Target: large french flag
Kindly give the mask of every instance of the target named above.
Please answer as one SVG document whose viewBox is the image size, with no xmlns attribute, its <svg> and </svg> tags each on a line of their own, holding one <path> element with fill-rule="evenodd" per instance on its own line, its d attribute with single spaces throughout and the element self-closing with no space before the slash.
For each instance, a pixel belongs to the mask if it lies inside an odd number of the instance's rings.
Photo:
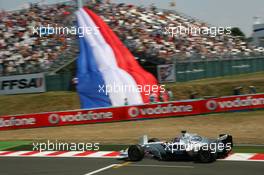
<svg viewBox="0 0 264 175">
<path fill-rule="evenodd" d="M 129 105 L 135 105 L 149 102 L 149 97 L 148 92 L 144 92 L 140 87 L 157 86 L 157 81 L 153 75 L 145 71 L 138 63 L 135 58 L 110 28 L 100 17 L 90 10 L 86 8 L 81 8 L 76 13 L 78 21 L 78 27 L 83 29 L 88 28 L 95 32 L 84 32 L 83 37 L 79 36 L 80 48 L 80 54 L 77 63 L 78 67 L 77 71 L 78 83 L 77 88 L 80 98 L 82 108 L 92 108 L 112 106 L 123 106 L 126 98 Z M 116 87 L 106 94 L 106 87 Z"/>
</svg>

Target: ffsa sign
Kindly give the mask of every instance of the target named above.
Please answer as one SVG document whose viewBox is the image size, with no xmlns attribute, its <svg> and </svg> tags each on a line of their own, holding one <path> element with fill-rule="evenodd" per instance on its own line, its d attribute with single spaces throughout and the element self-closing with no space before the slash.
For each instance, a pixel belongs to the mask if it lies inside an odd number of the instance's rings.
<svg viewBox="0 0 264 175">
<path fill-rule="evenodd" d="M 22 75 L 8 76 L 0 77 L 0 95 L 3 94 L 16 94 L 29 93 L 44 92 L 46 91 L 45 78 L 44 74 L 43 73 L 40 73 L 36 74 L 28 74 Z"/>
</svg>

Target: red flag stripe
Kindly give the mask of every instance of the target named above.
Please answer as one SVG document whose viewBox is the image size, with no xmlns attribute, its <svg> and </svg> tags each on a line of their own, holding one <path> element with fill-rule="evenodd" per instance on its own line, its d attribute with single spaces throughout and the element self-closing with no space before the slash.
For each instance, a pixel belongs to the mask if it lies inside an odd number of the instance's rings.
<svg viewBox="0 0 264 175">
<path fill-rule="evenodd" d="M 142 86 L 142 87 L 146 85 L 151 86 L 156 85 L 157 87 L 157 81 L 155 77 L 151 74 L 143 69 L 138 63 L 135 58 L 132 54 L 120 40 L 117 36 L 105 22 L 97 15 L 93 12 L 87 8 L 83 8 L 86 12 L 92 19 L 97 27 L 99 27 L 99 30 L 102 35 L 107 43 L 109 44 L 113 51 L 114 52 L 117 63 L 120 68 L 127 72 L 133 77 L 137 84 Z M 147 96 L 146 92 L 142 91 L 141 94 L 142 98 L 145 103 L 149 102 L 148 94 Z"/>
</svg>

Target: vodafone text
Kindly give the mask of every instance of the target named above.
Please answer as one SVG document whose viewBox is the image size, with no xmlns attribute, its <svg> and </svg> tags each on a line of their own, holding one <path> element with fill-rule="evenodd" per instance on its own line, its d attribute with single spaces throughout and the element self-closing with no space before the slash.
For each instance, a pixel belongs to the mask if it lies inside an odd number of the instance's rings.
<svg viewBox="0 0 264 175">
<path fill-rule="evenodd" d="M 141 115 L 145 115 L 162 114 L 174 113 L 187 112 L 192 112 L 193 110 L 193 106 L 191 105 L 178 105 L 168 104 L 167 106 L 157 105 L 159 106 L 152 108 L 154 107 L 143 108 L 141 109 L 137 107 L 133 107 L 129 108 L 128 112 L 131 117 L 135 117 Z"/>
<path fill-rule="evenodd" d="M 36 124 L 36 119 L 34 118 L 18 118 L 14 117 L 8 118 L 3 117 L 1 118 L 0 119 L 0 128 L 16 126 L 34 125 Z"/>
<path fill-rule="evenodd" d="M 60 122 L 66 122 L 83 121 L 95 120 L 106 119 L 112 119 L 113 117 L 113 113 L 111 112 L 98 112 L 96 113 L 92 111 L 88 111 L 90 112 L 78 112 L 75 114 L 64 114 L 54 113 L 49 115 L 49 122 L 53 124 L 56 124 Z"/>
</svg>

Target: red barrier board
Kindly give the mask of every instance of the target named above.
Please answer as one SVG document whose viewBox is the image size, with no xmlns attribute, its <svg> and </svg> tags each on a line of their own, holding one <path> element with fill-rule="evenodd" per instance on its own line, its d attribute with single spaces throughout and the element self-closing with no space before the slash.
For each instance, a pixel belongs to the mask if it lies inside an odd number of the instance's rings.
<svg viewBox="0 0 264 175">
<path fill-rule="evenodd" d="M 83 124 L 96 123 L 105 122 L 120 121 L 125 119 L 125 115 L 124 110 L 123 110 L 119 108 L 101 108 L 103 109 L 85 110 L 68 111 L 58 112 L 52 112 L 36 114 L 31 114 L 12 116 L 0 117 L 0 130 L 20 129 L 25 128 L 47 127 L 52 126 L 74 125 Z"/>
<path fill-rule="evenodd" d="M 0 117 L 0 130 L 8 130 L 17 129 L 34 128 L 56 126 L 71 125 L 86 124 L 108 122 L 131 120 L 141 119 L 156 118 L 168 117 L 173 116 L 182 116 L 212 113 L 233 111 L 240 110 L 253 109 L 257 109 L 264 108 L 264 94 L 255 94 L 253 95 L 233 96 L 227 97 L 215 98 L 203 100 L 184 101 L 165 103 L 149 104 L 133 106 L 116 107 L 108 108 L 104 108 L 84 110 L 65 111 L 57 112 L 52 112 L 32 114 L 21 115 L 7 116 Z"/>
<path fill-rule="evenodd" d="M 233 111 L 240 110 L 251 109 L 264 108 L 264 94 L 255 94 L 253 95 L 247 95 L 235 96 L 216 98 L 210 99 L 203 101 L 203 103 L 201 106 L 202 113 L 222 112 Z"/>
<path fill-rule="evenodd" d="M 200 107 L 200 101 L 185 101 L 183 102 L 175 102 L 167 103 L 153 104 L 149 104 L 137 106 L 132 106 L 128 107 L 126 111 L 127 119 L 141 119 L 154 118 L 158 118 L 172 116 L 176 116 L 195 115 L 200 113 L 199 105 Z"/>
</svg>

